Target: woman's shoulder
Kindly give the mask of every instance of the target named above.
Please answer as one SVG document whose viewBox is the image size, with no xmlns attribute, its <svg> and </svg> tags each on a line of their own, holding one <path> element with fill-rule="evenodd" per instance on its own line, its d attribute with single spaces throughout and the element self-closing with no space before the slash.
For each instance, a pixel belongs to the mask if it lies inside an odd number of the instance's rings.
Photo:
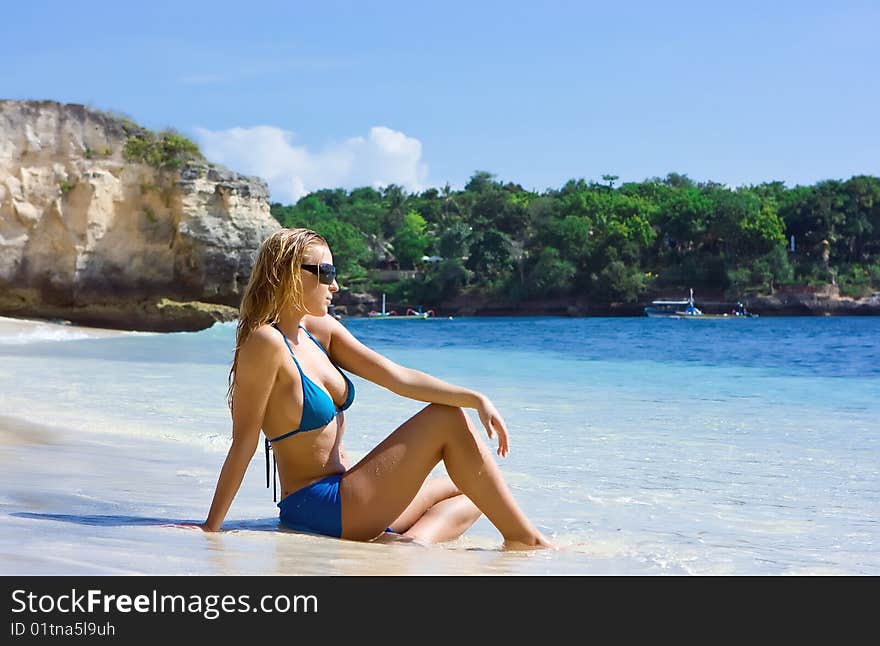
<svg viewBox="0 0 880 646">
<path fill-rule="evenodd" d="M 329 345 L 335 325 L 340 325 L 338 321 L 330 315 L 318 316 L 305 315 L 301 323 L 306 330 L 323 344 L 326 349 Z"/>
<path fill-rule="evenodd" d="M 250 333 L 240 348 L 241 356 L 253 357 L 262 360 L 285 350 L 284 342 L 282 337 L 274 327 L 268 324 L 264 324 L 259 326 Z"/>
</svg>

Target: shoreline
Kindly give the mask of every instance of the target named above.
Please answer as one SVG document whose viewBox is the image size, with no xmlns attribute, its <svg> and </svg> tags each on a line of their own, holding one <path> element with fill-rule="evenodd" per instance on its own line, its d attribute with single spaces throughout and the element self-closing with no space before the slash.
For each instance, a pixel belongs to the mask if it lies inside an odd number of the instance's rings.
<svg viewBox="0 0 880 646">
<path fill-rule="evenodd" d="M 267 500 L 262 459 L 255 453 L 221 531 L 211 534 L 178 523 L 201 523 L 208 510 L 223 456 L 171 441 L 102 433 L 74 432 L 0 414 L 0 574 L 38 576 L 57 575 L 233 575 L 360 576 L 562 574 L 586 569 L 599 574 L 613 573 L 616 567 L 635 568 L 629 560 L 587 559 L 588 550 L 575 548 L 566 554 L 533 554 L 504 550 L 494 534 L 473 530 L 452 543 L 433 545 L 385 539 L 371 542 L 352 541 L 292 531 L 281 526 L 270 494 Z"/>
<path fill-rule="evenodd" d="M 652 292 L 635 302 L 598 302 L 575 296 L 525 300 L 518 303 L 484 294 L 476 293 L 461 294 L 447 301 L 435 303 L 385 303 L 386 311 L 395 310 L 401 312 L 417 308 L 427 311 L 434 310 L 437 318 L 474 316 L 485 317 L 499 316 L 516 317 L 552 316 L 572 318 L 608 317 L 617 318 L 645 318 L 645 308 L 657 299 L 676 300 L 686 298 L 688 288 L 666 288 Z M 706 314 L 728 314 L 741 302 L 749 312 L 767 317 L 782 316 L 880 316 L 880 290 L 860 299 L 841 295 L 838 285 L 824 285 L 813 287 L 805 285 L 791 285 L 778 288 L 772 293 L 744 295 L 736 300 L 718 289 L 702 288 L 695 291 L 695 304 Z M 378 311 L 382 293 L 343 291 L 336 297 L 332 312 L 353 318 L 368 318 L 369 311 Z"/>
<path fill-rule="evenodd" d="M 49 333 L 76 333 L 84 335 L 83 338 L 99 338 L 116 337 L 134 333 L 143 333 L 133 330 L 124 330 L 100 327 L 93 327 L 71 322 L 63 319 L 42 319 L 31 317 L 13 317 L 3 314 L 0 318 L 0 338 L 13 338 L 40 330 Z"/>
<path fill-rule="evenodd" d="M 109 338 L 138 334 L 163 334 L 195 331 L 191 329 L 162 331 L 96 327 L 63 319 L 46 319 L 0 315 L 0 344 L 27 343 L 37 341 L 52 341 Z M 440 314 L 424 319 L 414 316 L 396 318 L 392 320 L 459 320 L 469 318 L 528 318 L 539 317 L 562 318 L 646 318 L 641 305 L 599 310 L 570 305 L 565 307 L 512 309 L 499 307 L 490 307 Z M 787 318 L 863 317 L 880 316 L 880 301 L 876 306 L 849 309 L 829 308 L 810 310 L 802 306 L 790 306 L 770 310 L 760 307 L 749 307 L 749 311 L 765 318 Z M 346 313 L 343 307 L 329 313 L 339 320 L 386 320 L 381 317 L 374 317 L 358 313 Z M 713 314 L 715 309 L 710 306 L 703 310 L 705 314 Z"/>
</svg>

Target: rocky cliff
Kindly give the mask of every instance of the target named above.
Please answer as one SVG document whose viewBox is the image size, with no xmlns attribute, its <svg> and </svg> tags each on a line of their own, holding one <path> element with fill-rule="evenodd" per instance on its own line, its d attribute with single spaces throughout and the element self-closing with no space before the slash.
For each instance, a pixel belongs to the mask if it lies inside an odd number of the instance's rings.
<svg viewBox="0 0 880 646">
<path fill-rule="evenodd" d="M 0 314 L 68 319 L 77 323 L 143 330 L 197 330 L 234 317 L 260 242 L 280 225 L 270 216 L 267 185 L 259 178 L 245 177 L 199 158 L 191 159 L 172 168 L 131 161 L 124 148 L 131 137 L 149 133 L 127 119 L 91 110 L 81 105 L 26 101 L 0 101 Z"/>
<path fill-rule="evenodd" d="M 764 315 L 815 316 L 841 316 L 880 315 L 880 291 L 861 298 L 853 298 L 840 295 L 839 288 L 835 285 L 825 285 L 820 287 L 796 286 L 780 288 L 774 294 L 754 296 L 745 299 L 746 304 L 751 311 Z"/>
</svg>

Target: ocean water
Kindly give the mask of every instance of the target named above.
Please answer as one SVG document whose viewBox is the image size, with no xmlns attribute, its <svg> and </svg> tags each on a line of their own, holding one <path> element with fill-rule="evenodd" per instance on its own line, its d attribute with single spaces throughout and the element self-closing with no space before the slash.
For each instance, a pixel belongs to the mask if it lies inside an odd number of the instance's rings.
<svg viewBox="0 0 880 646">
<path fill-rule="evenodd" d="M 561 553 L 521 556 L 499 553 L 500 534 L 483 518 L 460 541 L 415 552 L 397 544 L 346 549 L 330 558 L 321 550 L 339 550 L 344 541 L 277 532 L 275 504 L 266 489 L 262 452 L 257 453 L 227 520 L 234 531 L 220 539 L 162 527 L 162 520 L 203 519 L 231 435 L 225 396 L 234 340 L 234 324 L 220 324 L 198 333 L 124 335 L 85 339 L 80 331 L 0 337 L 0 415 L 52 428 L 52 436 L 67 445 L 67 462 L 34 445 L 6 449 L 6 463 L 45 463 L 41 481 L 5 480 L 1 509 L 9 532 L 34 532 L 45 543 L 39 548 L 0 538 L 0 563 L 12 572 L 177 572 L 625 574 L 880 574 L 880 319 L 867 317 L 698 320 L 539 317 L 406 320 L 347 319 L 344 324 L 364 343 L 401 364 L 488 394 L 504 417 L 511 435 L 511 453 L 498 462 L 519 503 L 536 524 L 565 549 Z M 354 461 L 425 404 L 399 397 L 353 375 L 358 397 L 346 417 L 346 449 Z M 170 555 L 153 566 L 124 564 L 134 541 L 157 540 Z M 46 541 L 67 554 L 65 562 L 40 562 Z M 116 540 L 129 546 L 96 558 L 86 550 Z M 195 539 L 212 541 L 199 559 L 190 557 Z M 105 449 L 121 456 L 113 462 L 99 458 Z M 297 550 L 318 558 L 308 566 Z M 34 502 L 48 486 L 53 495 Z"/>
</svg>

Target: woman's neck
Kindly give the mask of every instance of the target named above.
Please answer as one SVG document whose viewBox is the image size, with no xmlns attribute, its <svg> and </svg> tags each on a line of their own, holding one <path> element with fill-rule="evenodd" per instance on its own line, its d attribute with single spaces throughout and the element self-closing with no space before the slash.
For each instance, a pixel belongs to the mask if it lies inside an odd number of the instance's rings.
<svg viewBox="0 0 880 646">
<path fill-rule="evenodd" d="M 294 341 L 298 341 L 299 328 L 306 313 L 289 309 L 281 312 L 277 321 L 277 325 L 283 334 L 289 339 Z"/>
</svg>

